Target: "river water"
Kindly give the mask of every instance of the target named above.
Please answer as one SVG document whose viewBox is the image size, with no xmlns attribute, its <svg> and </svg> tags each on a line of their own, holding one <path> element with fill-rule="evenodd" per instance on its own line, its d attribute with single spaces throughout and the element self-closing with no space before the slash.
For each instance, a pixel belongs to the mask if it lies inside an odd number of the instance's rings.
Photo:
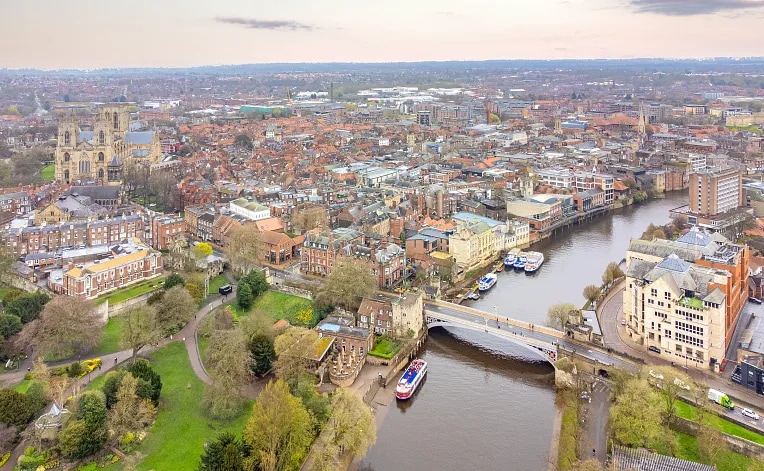
<svg viewBox="0 0 764 471">
<path fill-rule="evenodd" d="M 522 348 L 488 334 L 456 328 L 436 328 L 431 330 L 422 358 L 429 363 L 427 377 L 411 401 L 392 403 L 383 420 L 376 443 L 369 451 L 360 469 L 368 471 L 546 470 L 556 410 L 552 367 L 534 357 L 527 357 Z M 544 324 L 548 306 L 561 302 L 583 303 L 582 289 L 587 284 L 600 284 L 602 273 L 609 262 L 623 260 L 630 237 L 639 237 L 649 223 L 667 223 L 669 210 L 686 203 L 686 193 L 674 193 L 663 199 L 623 209 L 567 231 L 534 246 L 533 250 L 543 251 L 547 260 L 535 275 L 510 272 L 500 273 L 497 285 L 486 295 L 471 304 L 476 308 L 539 324 Z"/>
</svg>

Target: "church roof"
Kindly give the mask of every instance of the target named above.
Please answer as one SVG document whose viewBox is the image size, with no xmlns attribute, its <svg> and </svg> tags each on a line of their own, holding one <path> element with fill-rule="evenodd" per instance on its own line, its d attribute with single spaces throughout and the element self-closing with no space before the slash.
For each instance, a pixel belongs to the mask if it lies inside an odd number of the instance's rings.
<svg viewBox="0 0 764 471">
<path fill-rule="evenodd" d="M 118 167 L 122 166 L 122 163 L 117 154 L 116 153 L 111 161 L 108 165 L 108 167 Z"/>
<path fill-rule="evenodd" d="M 94 132 L 92 131 L 80 131 L 79 136 L 79 140 L 78 144 L 83 142 L 87 142 L 92 143 L 92 141 L 94 136 Z"/>
<path fill-rule="evenodd" d="M 142 132 L 129 132 L 125 133 L 125 140 L 128 144 L 141 145 L 146 145 L 151 144 L 153 140 L 155 135 L 155 131 L 144 131 Z"/>
</svg>

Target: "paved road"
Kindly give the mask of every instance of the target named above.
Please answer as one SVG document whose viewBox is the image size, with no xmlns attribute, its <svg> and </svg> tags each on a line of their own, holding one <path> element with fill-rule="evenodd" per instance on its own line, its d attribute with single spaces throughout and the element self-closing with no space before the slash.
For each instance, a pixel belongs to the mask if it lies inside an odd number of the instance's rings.
<svg viewBox="0 0 764 471">
<path fill-rule="evenodd" d="M 596 458 L 605 465 L 607 458 L 608 420 L 609 420 L 610 398 L 610 390 L 606 382 L 596 377 L 592 385 L 590 393 L 591 402 L 586 403 L 587 417 L 584 427 L 584 441 L 585 447 L 581 456 L 588 456 L 592 449 L 596 451 L 592 456 Z"/>
<path fill-rule="evenodd" d="M 624 282 L 614 288 L 601 303 L 597 311 L 606 346 L 635 358 L 640 358 L 648 364 L 670 366 L 671 361 L 649 352 L 642 346 L 632 341 L 626 332 L 626 327 L 621 325 L 622 313 L 622 299 Z M 734 402 L 744 407 L 749 407 L 760 413 L 764 412 L 764 397 L 757 394 L 731 381 L 728 377 L 734 369 L 734 365 L 729 363 L 724 374 L 718 374 L 687 367 L 686 372 L 694 381 L 704 383 L 709 387 L 723 391 L 732 397 Z M 762 419 L 757 422 L 749 419 L 744 419 L 745 422 L 750 423 L 764 433 L 764 426 Z M 727 415 L 743 420 L 737 407 L 736 410 L 726 412 Z"/>
<path fill-rule="evenodd" d="M 519 326 L 516 320 L 503 321 L 509 318 L 498 316 L 499 322 L 496 322 L 497 316 L 486 313 L 482 317 L 459 309 L 461 306 L 450 303 L 440 303 L 436 304 L 427 302 L 425 306 L 425 313 L 437 314 L 442 313 L 474 323 L 479 326 L 485 324 L 487 318 L 489 326 L 500 325 L 509 328 L 527 338 L 534 339 L 549 343 L 556 342 L 560 347 L 590 360 L 599 362 L 605 365 L 614 365 L 622 368 L 635 369 L 635 364 L 611 355 L 604 351 L 572 341 L 564 337 L 560 338 L 556 335 L 552 335 L 553 330 L 540 326 L 530 324 L 526 327 Z"/>
</svg>

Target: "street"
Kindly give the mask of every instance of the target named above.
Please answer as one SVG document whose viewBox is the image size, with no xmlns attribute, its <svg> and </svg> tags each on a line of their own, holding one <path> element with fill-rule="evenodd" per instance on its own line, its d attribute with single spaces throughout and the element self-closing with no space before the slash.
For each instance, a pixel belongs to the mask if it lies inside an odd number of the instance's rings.
<svg viewBox="0 0 764 471">
<path fill-rule="evenodd" d="M 586 398 L 582 399 L 581 416 L 582 435 L 579 444 L 579 456 L 586 457 L 592 456 L 604 464 L 607 459 L 607 447 L 609 410 L 611 405 L 609 387 L 605 381 L 595 377 L 592 384 L 590 382 L 590 390 Z"/>
</svg>

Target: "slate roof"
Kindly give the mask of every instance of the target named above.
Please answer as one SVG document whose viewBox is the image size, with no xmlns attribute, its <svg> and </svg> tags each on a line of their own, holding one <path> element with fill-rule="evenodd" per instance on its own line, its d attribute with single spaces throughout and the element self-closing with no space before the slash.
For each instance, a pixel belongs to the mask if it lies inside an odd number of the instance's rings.
<svg viewBox="0 0 764 471">
<path fill-rule="evenodd" d="M 642 448 L 636 449 L 614 446 L 613 449 L 613 462 L 616 471 L 716 471 L 717 467 L 685 460 L 655 453 Z"/>
<path fill-rule="evenodd" d="M 128 144 L 137 145 L 146 145 L 151 144 L 155 135 L 154 131 L 146 131 L 142 132 L 129 132 L 125 133 L 125 140 Z"/>
<path fill-rule="evenodd" d="M 684 273 L 688 271 L 690 267 L 690 264 L 681 259 L 675 254 L 671 254 L 659 263 L 656 267 L 659 268 L 679 273 Z"/>
</svg>

